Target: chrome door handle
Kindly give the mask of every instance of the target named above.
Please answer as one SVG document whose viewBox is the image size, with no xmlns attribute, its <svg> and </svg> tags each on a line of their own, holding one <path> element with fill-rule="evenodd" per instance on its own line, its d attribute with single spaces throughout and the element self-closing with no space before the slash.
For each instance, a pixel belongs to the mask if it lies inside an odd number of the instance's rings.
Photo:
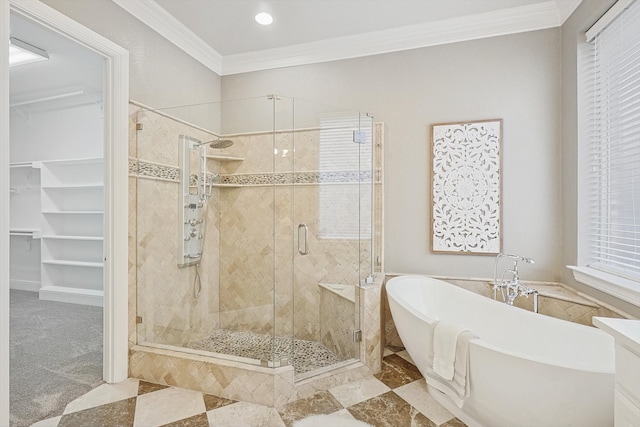
<svg viewBox="0 0 640 427">
<path fill-rule="evenodd" d="M 306 224 L 301 223 L 298 227 L 298 251 L 300 255 L 306 255 L 309 253 L 308 240 L 308 228 Z M 301 236 L 305 237 L 304 238 L 304 249 L 302 249 L 301 240 Z M 302 230 L 303 232 L 300 231 Z"/>
</svg>

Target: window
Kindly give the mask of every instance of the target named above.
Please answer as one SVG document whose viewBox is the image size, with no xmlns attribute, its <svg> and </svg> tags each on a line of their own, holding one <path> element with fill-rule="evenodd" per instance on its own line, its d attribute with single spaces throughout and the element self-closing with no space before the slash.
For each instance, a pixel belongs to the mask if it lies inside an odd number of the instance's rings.
<svg viewBox="0 0 640 427">
<path fill-rule="evenodd" d="M 371 237 L 371 169 L 372 147 L 372 118 L 360 115 L 341 115 L 333 117 L 325 117 L 320 121 L 319 174 L 319 237 L 323 239 L 343 239 L 347 240 Z M 354 132 L 361 132 L 362 143 L 354 143 Z"/>
<path fill-rule="evenodd" d="M 586 224 L 582 229 L 586 236 L 581 236 L 586 242 L 586 253 L 581 256 L 584 265 L 591 269 L 597 270 L 596 275 L 607 277 L 640 296 L 640 1 L 634 0 L 618 1 L 610 13 L 605 25 L 597 22 L 595 31 L 590 30 L 587 34 L 589 41 L 586 63 L 585 80 L 588 84 L 585 111 L 587 139 L 581 143 L 586 154 L 582 159 L 587 162 L 586 178 L 581 183 L 584 187 L 583 205 L 586 212 Z M 637 296 L 623 292 L 622 298 L 634 303 L 640 302 Z M 617 16 L 611 20 L 612 12 L 617 12 Z M 602 290 L 612 293 L 611 288 Z"/>
</svg>

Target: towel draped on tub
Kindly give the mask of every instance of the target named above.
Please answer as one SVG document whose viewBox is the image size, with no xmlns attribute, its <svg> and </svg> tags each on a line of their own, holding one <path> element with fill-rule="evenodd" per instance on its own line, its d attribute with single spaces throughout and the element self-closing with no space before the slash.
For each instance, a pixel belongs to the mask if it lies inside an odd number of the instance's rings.
<svg viewBox="0 0 640 427">
<path fill-rule="evenodd" d="M 462 407 L 464 400 L 469 394 L 469 377 L 468 373 L 469 363 L 469 342 L 478 337 L 472 332 L 461 326 L 442 321 L 434 321 L 431 328 L 433 336 L 432 345 L 429 353 L 426 379 L 427 383 L 448 396 L 455 402 L 458 407 Z"/>
</svg>

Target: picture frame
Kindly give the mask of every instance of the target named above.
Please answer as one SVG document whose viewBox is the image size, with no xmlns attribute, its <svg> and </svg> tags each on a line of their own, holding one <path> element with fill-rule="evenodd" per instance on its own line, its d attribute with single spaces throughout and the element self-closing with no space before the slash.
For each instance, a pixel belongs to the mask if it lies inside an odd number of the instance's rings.
<svg viewBox="0 0 640 427">
<path fill-rule="evenodd" d="M 438 253 L 476 255 L 496 255 L 502 251 L 502 147 L 503 119 L 491 119 L 466 122 L 431 124 L 431 252 Z"/>
</svg>

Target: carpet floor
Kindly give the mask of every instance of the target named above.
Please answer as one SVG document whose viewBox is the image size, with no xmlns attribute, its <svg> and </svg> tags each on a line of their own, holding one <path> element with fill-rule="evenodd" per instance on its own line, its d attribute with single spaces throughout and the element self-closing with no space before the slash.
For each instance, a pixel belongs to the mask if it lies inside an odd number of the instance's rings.
<svg viewBox="0 0 640 427">
<path fill-rule="evenodd" d="M 68 403 L 103 383 L 102 378 L 102 346 L 103 326 L 102 321 L 103 311 L 101 307 L 88 306 L 39 300 L 36 292 L 10 290 L 10 421 L 12 427 L 26 427 L 41 419 L 50 418 L 61 414 Z"/>
</svg>

